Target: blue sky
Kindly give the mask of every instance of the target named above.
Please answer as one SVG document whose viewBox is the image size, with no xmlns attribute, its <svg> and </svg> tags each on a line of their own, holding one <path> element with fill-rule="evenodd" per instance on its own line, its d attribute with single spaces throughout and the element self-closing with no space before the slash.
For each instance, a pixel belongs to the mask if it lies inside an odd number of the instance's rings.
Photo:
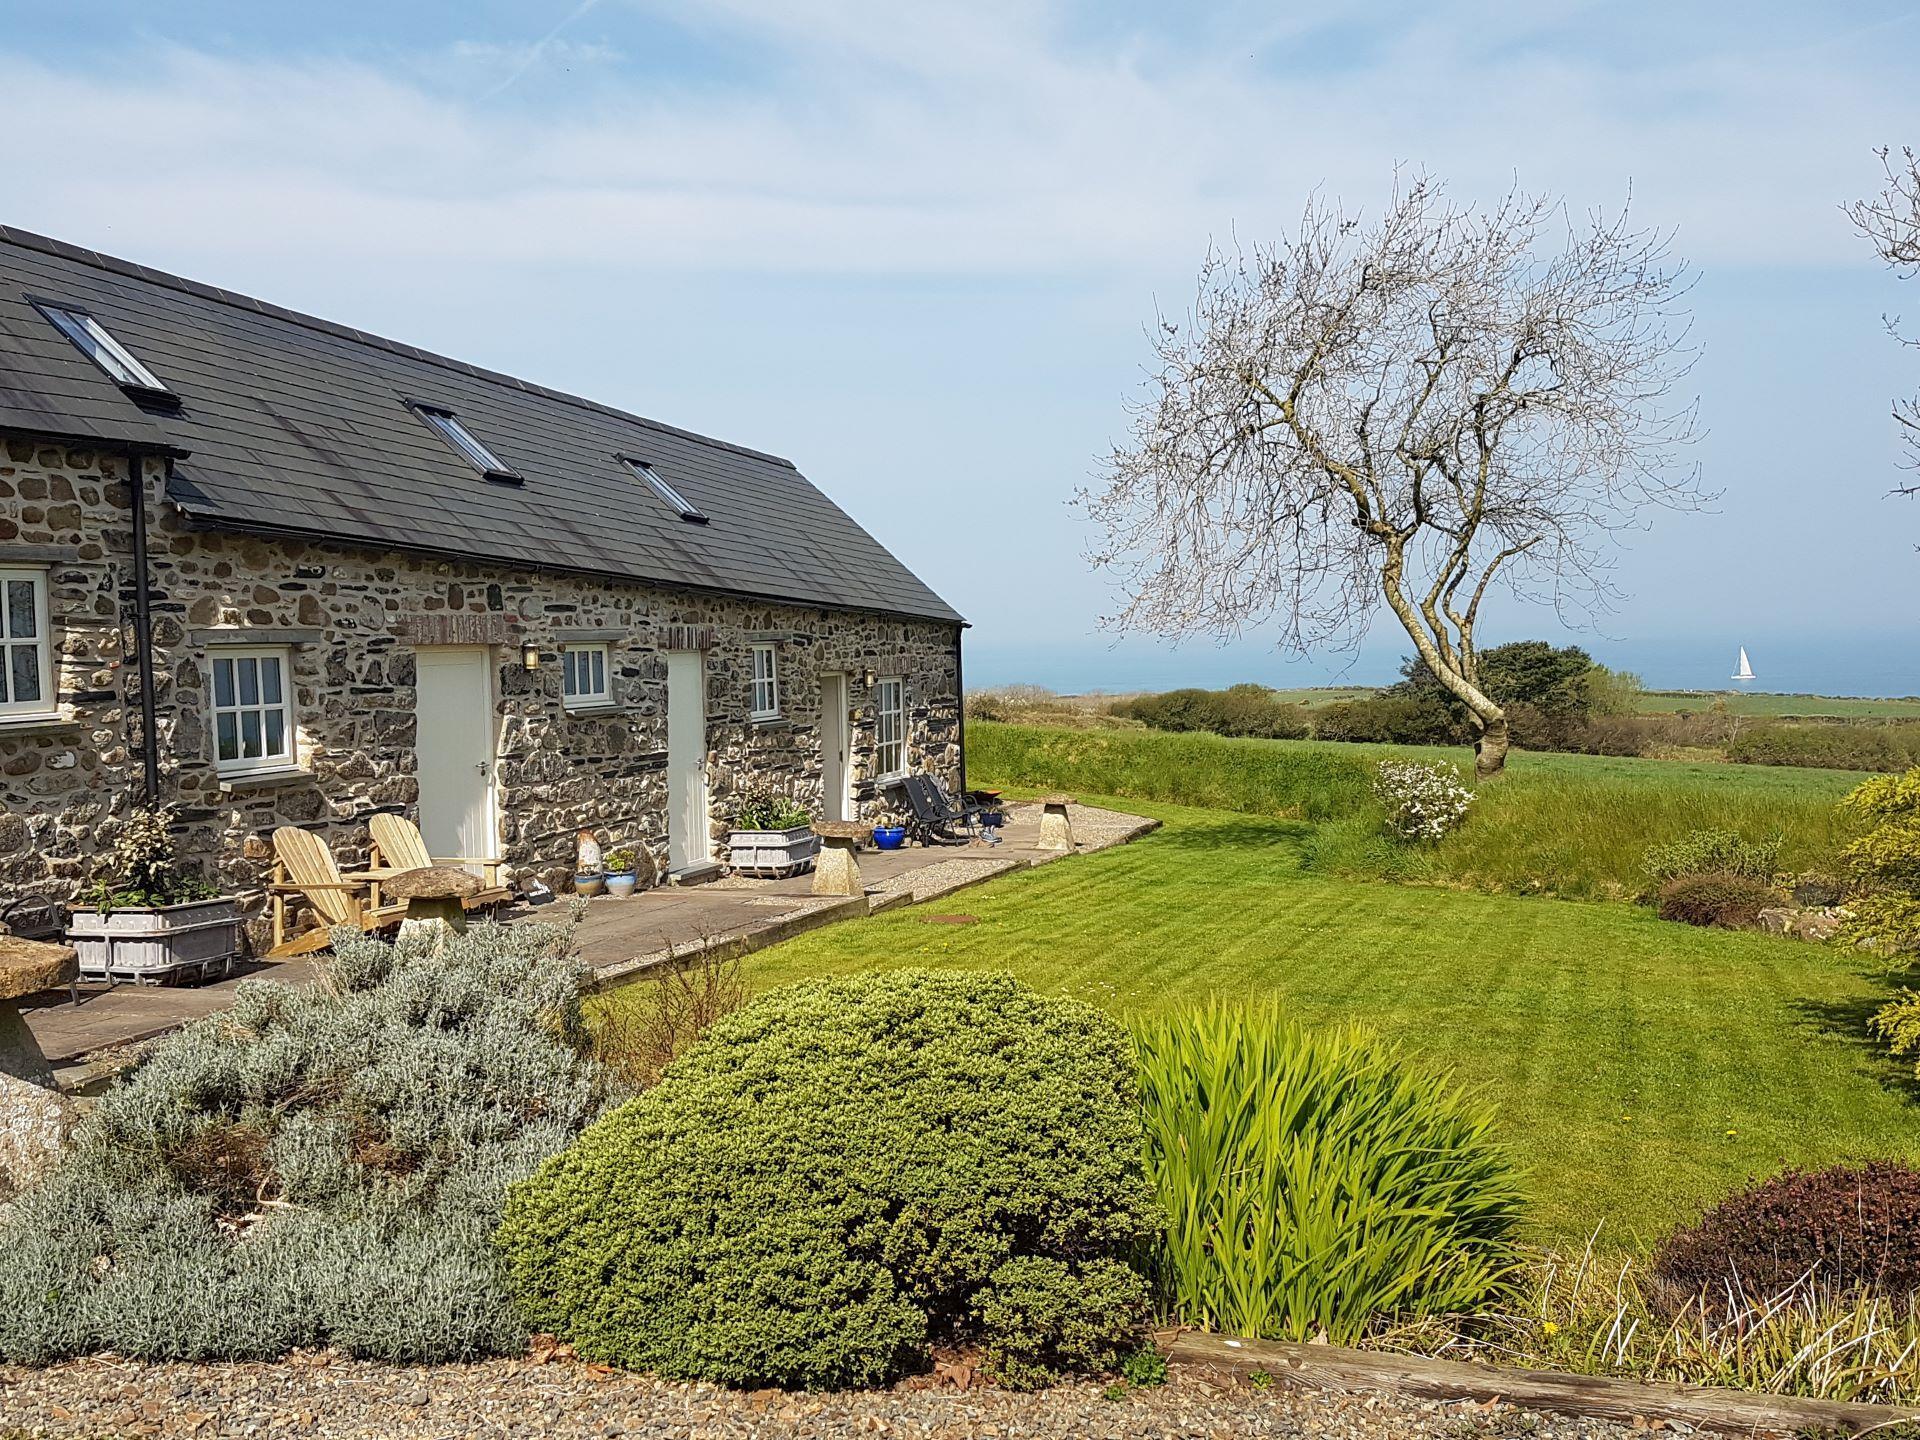
<svg viewBox="0 0 1920 1440">
<path fill-rule="evenodd" d="M 1493 617 L 1498 636 L 1562 635 L 1664 684 L 1719 684 L 1740 642 L 1777 687 L 1920 692 L 1920 502 L 1887 500 L 1898 449 L 1887 402 L 1914 389 L 1920 366 L 1880 329 L 1883 311 L 1920 311 L 1920 284 L 1880 270 L 1838 208 L 1875 184 L 1875 145 L 1920 142 L 1920 10 L 1911 5 L 1456 3 L 1281 6 L 739 0 L 265 5 L 232 0 L 0 2 L 0 219 L 194 276 L 788 456 L 971 617 L 969 681 L 1031 680 L 1063 687 L 1381 678 L 1407 646 L 1383 625 L 1357 653 L 1290 662 L 1256 631 L 1225 647 L 1113 640 L 1096 630 L 1111 598 L 1080 557 L 1090 538 L 1066 502 L 1121 432 L 1156 307 L 1181 307 L 1210 241 L 1278 235 L 1314 189 L 1377 208 L 1399 161 L 1429 168 L 1465 197 L 1493 199 L 1515 179 L 1584 207 L 1631 205 L 1692 263 L 1705 479 L 1724 496 L 1710 513 L 1659 517 L 1617 560 L 1625 604 L 1586 631 L 1511 605 Z"/>
</svg>

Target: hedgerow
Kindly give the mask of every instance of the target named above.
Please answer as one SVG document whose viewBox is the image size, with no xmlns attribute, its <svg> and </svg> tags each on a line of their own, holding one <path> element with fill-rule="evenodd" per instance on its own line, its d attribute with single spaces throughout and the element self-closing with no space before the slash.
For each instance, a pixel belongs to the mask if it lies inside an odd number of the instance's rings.
<svg viewBox="0 0 1920 1440">
<path fill-rule="evenodd" d="M 261 981 L 241 984 L 230 1009 L 172 1035 L 83 1122 L 58 1170 L 0 1214 L 0 1358 L 33 1364 L 104 1349 L 148 1359 L 269 1358 L 301 1346 L 335 1345 L 354 1354 L 394 1361 L 440 1361 L 521 1350 L 527 1332 L 507 1298 L 490 1241 L 509 1186 L 566 1143 L 603 1105 L 596 1069 L 582 1057 L 577 976 L 565 928 L 479 926 L 435 955 L 341 932 L 326 983 L 302 989 Z"/>
<path fill-rule="evenodd" d="M 1123 1352 L 1144 1316 L 1144 1285 L 1120 1264 L 1156 1226 L 1141 1168 L 1142 1138 L 1125 1032 L 1087 1004 L 1044 998 L 1005 975 L 902 973 L 804 983 L 769 994 L 719 1022 L 648 1091 L 606 1117 L 512 1192 L 499 1242 L 529 1325 L 569 1340 L 585 1358 L 740 1386 L 828 1387 L 882 1383 L 926 1363 L 929 1345 L 943 1339 L 979 1341 L 1017 1384 Z"/>
</svg>

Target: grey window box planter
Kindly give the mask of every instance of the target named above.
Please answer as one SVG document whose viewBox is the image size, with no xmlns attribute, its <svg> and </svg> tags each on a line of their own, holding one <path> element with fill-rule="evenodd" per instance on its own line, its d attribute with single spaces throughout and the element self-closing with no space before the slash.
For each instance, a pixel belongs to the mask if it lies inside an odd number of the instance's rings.
<svg viewBox="0 0 1920 1440">
<path fill-rule="evenodd" d="M 242 922 L 236 897 L 221 897 L 156 908 L 119 907 L 103 912 L 89 905 L 71 910 L 66 938 L 76 951 L 81 979 L 118 981 L 154 984 L 167 980 L 227 976 L 240 949 Z"/>
<path fill-rule="evenodd" d="M 784 878 L 802 873 L 812 868 L 819 852 L 819 838 L 808 825 L 782 830 L 732 830 L 729 836 L 729 862 L 736 873 L 759 878 Z"/>
</svg>

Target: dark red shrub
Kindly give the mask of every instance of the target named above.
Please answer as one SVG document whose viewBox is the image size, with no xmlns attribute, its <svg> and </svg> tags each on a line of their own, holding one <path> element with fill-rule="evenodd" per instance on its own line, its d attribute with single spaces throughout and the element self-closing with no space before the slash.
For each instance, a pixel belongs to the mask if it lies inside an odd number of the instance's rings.
<svg viewBox="0 0 1920 1440">
<path fill-rule="evenodd" d="M 1700 873 L 1679 876 L 1665 883 L 1658 892 L 1657 913 L 1662 919 L 1695 925 L 1749 930 L 1758 926 L 1760 909 L 1781 904 L 1783 897 L 1771 885 L 1752 877 L 1720 873 Z"/>
<path fill-rule="evenodd" d="M 1724 1296 L 1731 1286 L 1753 1297 L 1777 1293 L 1808 1275 L 1822 1289 L 1838 1293 L 1872 1287 L 1885 1296 L 1905 1297 L 1920 1293 L 1920 1171 L 1894 1162 L 1874 1162 L 1860 1167 L 1840 1166 L 1817 1172 L 1788 1171 L 1725 1199 L 1695 1224 L 1673 1233 L 1657 1251 L 1653 1265 L 1655 1276 L 1682 1293 Z"/>
</svg>

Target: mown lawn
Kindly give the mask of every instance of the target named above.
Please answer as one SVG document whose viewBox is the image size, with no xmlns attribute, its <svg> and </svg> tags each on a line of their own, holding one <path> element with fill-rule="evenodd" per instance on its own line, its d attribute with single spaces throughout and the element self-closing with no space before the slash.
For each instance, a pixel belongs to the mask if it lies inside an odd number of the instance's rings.
<svg viewBox="0 0 1920 1440">
<path fill-rule="evenodd" d="M 1920 1156 L 1920 1119 L 1898 1069 L 1881 1058 L 1861 1033 L 1880 986 L 1867 961 L 1845 952 L 1762 936 L 1693 930 L 1660 922 L 1640 907 L 1452 891 L 1329 878 L 1301 870 L 1306 822 L 1129 800 L 1110 803 L 1164 819 L 1165 829 L 1130 846 L 1009 877 L 922 907 L 818 931 L 748 959 L 750 981 L 764 988 L 811 976 L 904 965 L 1007 969 L 1049 992 L 1083 997 L 1121 1016 L 1199 1001 L 1210 994 L 1280 998 L 1309 1023 L 1361 1022 L 1400 1039 L 1418 1062 L 1480 1086 L 1528 1169 L 1538 1238 L 1576 1245 L 1598 1224 L 1609 1247 L 1641 1246 L 1741 1181 L 1782 1167 L 1884 1155 Z M 975 916 L 970 926 L 928 922 L 932 914 Z"/>
</svg>

